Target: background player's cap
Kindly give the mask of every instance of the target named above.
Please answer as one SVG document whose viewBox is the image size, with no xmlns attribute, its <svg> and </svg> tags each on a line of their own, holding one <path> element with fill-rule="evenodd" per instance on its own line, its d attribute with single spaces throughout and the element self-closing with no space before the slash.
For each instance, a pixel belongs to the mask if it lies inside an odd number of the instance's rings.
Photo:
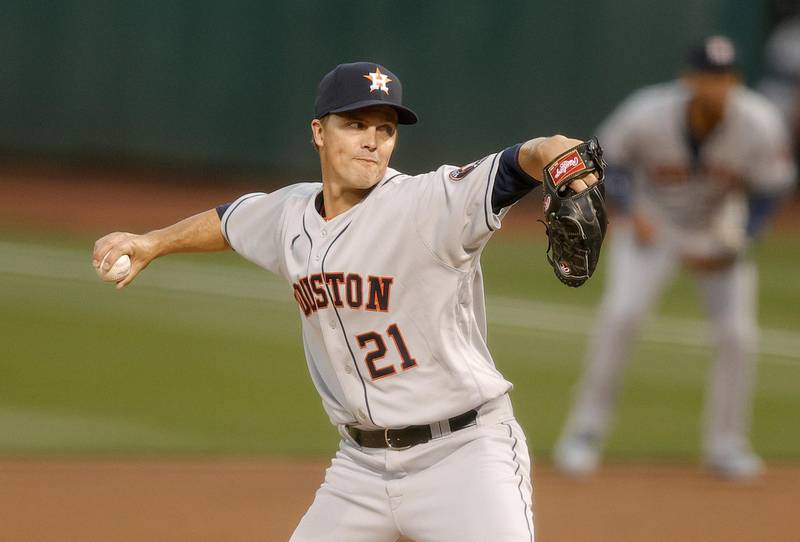
<svg viewBox="0 0 800 542">
<path fill-rule="evenodd" d="M 315 118 L 321 118 L 330 113 L 339 113 L 376 105 L 387 105 L 397 110 L 399 124 L 415 124 L 419 118 L 412 110 L 402 105 L 402 86 L 399 78 L 385 67 L 372 62 L 358 62 L 339 65 L 323 77 L 319 84 L 315 105 Z"/>
<path fill-rule="evenodd" d="M 728 72 L 735 69 L 736 57 L 736 51 L 733 43 L 728 37 L 721 35 L 712 35 L 704 39 L 692 47 L 689 51 L 687 62 L 690 69 L 695 71 L 712 72 Z"/>
</svg>

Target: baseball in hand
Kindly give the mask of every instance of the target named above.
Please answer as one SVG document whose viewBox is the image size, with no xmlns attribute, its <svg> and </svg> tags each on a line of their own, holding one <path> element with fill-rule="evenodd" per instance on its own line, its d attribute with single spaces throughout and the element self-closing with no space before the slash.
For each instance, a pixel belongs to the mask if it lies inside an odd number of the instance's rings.
<svg viewBox="0 0 800 542">
<path fill-rule="evenodd" d="M 98 275 L 103 281 L 110 282 L 117 282 L 125 278 L 130 273 L 131 267 L 131 262 L 128 255 L 121 255 L 107 272 L 103 272 L 102 268 L 106 260 L 105 257 L 96 271 Z"/>
</svg>

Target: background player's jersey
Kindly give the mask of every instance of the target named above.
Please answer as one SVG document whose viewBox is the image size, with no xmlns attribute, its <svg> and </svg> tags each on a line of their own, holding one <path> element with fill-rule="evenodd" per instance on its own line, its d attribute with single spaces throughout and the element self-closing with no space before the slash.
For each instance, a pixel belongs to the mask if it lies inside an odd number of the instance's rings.
<svg viewBox="0 0 800 542">
<path fill-rule="evenodd" d="M 247 194 L 229 206 L 222 217 L 222 233 L 237 253 L 288 280 L 299 309 L 309 371 L 332 423 L 353 423 L 368 427 L 396 427 L 428 423 L 458 415 L 508 391 L 512 387 L 496 369 L 486 345 L 486 320 L 479 255 L 508 207 L 493 212 L 492 192 L 501 157 L 500 152 L 463 168 L 443 166 L 436 171 L 412 177 L 390 169 L 365 200 L 327 222 L 319 213 L 322 183 L 299 183 L 268 194 Z"/>
<path fill-rule="evenodd" d="M 800 15 L 783 21 L 774 31 L 765 45 L 765 68 L 767 73 L 759 85 L 759 90 L 779 108 L 785 118 L 798 122 L 800 119 L 792 118 L 800 113 L 797 108 L 800 103 L 798 95 L 800 91 Z"/>
<path fill-rule="evenodd" d="M 600 128 L 599 137 L 609 165 L 626 169 L 633 178 L 633 206 L 642 210 L 681 245 L 683 252 L 709 256 L 728 249 L 726 245 L 732 231 L 744 233 L 746 218 L 746 197 L 748 192 L 766 194 L 783 191 L 793 182 L 795 174 L 786 127 L 776 109 L 763 97 L 743 87 L 731 91 L 722 121 L 694 153 L 688 137 L 687 119 L 688 89 L 678 81 L 646 88 L 635 93 L 613 112 Z"/>
</svg>

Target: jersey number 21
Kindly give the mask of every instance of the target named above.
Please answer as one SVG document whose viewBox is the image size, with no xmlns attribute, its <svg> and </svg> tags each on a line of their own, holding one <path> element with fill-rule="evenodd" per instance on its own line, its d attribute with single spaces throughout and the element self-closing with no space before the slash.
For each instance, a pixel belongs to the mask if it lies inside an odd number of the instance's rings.
<svg viewBox="0 0 800 542">
<path fill-rule="evenodd" d="M 366 348 L 370 343 L 374 343 L 373 348 L 366 353 L 365 361 L 370 373 L 371 378 L 375 380 L 396 374 L 397 371 L 394 364 L 389 364 L 382 367 L 377 367 L 376 362 L 384 358 L 387 352 L 387 345 L 382 335 L 373 331 L 372 331 L 355 336 L 358 343 L 362 349 Z M 387 328 L 386 333 L 393 341 L 396 348 L 400 355 L 402 361 L 401 366 L 403 371 L 410 369 L 416 366 L 417 362 L 410 354 L 400 331 L 396 324 L 392 324 Z"/>
</svg>

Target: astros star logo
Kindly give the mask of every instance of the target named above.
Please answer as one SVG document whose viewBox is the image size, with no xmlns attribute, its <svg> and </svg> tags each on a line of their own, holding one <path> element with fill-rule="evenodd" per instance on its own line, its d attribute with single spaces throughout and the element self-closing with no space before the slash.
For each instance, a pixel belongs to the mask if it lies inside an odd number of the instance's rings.
<svg viewBox="0 0 800 542">
<path fill-rule="evenodd" d="M 375 72 L 371 72 L 362 76 L 371 81 L 370 92 L 374 92 L 376 90 L 380 90 L 384 92 L 388 95 L 389 91 L 387 84 L 393 80 L 386 75 L 381 73 L 379 67 L 376 68 Z"/>
</svg>

